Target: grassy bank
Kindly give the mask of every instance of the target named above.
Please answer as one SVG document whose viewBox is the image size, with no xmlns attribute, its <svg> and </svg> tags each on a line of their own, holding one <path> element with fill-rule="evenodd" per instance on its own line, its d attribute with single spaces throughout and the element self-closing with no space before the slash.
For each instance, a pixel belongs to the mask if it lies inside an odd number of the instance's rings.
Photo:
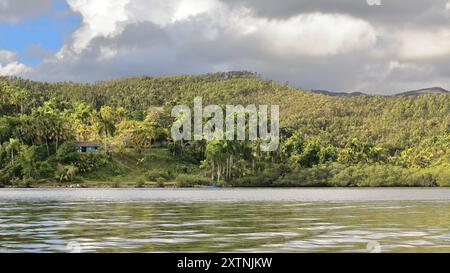
<svg viewBox="0 0 450 273">
<path fill-rule="evenodd" d="M 195 163 L 180 157 L 173 157 L 168 149 L 159 148 L 155 148 L 140 152 L 130 149 L 113 153 L 111 163 L 106 165 L 98 170 L 85 175 L 81 177 L 84 184 L 91 186 L 100 187 L 180 187 L 184 186 L 209 185 L 209 181 L 203 177 L 199 168 Z"/>
</svg>

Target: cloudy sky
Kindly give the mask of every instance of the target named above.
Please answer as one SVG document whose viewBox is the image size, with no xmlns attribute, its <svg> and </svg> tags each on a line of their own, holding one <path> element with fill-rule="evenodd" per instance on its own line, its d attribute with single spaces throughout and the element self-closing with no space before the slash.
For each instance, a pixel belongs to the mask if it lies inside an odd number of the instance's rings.
<svg viewBox="0 0 450 273">
<path fill-rule="evenodd" d="M 450 0 L 381 0 L 381 5 L 368 5 L 375 0 L 131 0 L 0 0 L 0 75 L 16 75 L 36 80 L 88 82 L 137 75 L 153 75 L 196 74 L 219 71 L 244 70 L 258 72 L 264 77 L 304 88 L 351 92 L 356 91 L 385 94 L 434 86 L 450 89 Z"/>
</svg>

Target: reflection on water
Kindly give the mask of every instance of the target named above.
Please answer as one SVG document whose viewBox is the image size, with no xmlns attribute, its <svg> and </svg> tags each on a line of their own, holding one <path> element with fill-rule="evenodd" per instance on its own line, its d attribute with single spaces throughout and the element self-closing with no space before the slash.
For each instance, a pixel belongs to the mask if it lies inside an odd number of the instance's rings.
<svg viewBox="0 0 450 273">
<path fill-rule="evenodd" d="M 24 251 L 29 252 L 164 252 L 168 251 L 197 252 L 213 251 L 224 252 L 417 252 L 450 252 L 450 200 L 421 201 L 347 201 L 313 202 L 295 201 L 217 202 L 207 201 L 203 202 L 110 201 L 96 201 L 4 200 L 0 199 L 0 252 Z"/>
</svg>

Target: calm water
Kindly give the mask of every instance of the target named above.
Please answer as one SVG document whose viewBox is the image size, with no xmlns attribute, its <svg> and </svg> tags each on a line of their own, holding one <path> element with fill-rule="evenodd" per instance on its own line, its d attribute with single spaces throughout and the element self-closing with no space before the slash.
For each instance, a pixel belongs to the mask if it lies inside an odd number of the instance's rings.
<svg viewBox="0 0 450 273">
<path fill-rule="evenodd" d="M 214 251 L 219 252 L 437 252 L 450 252 L 450 189 L 284 189 L 168 190 L 131 189 L 117 190 L 76 189 L 58 190 L 30 190 L 0 189 L 0 252 L 171 252 L 175 251 L 190 252 Z"/>
</svg>

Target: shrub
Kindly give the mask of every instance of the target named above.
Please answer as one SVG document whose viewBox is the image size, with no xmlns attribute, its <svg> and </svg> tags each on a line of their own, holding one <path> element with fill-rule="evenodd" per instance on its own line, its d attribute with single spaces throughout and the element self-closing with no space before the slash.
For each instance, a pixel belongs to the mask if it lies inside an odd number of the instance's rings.
<svg viewBox="0 0 450 273">
<path fill-rule="evenodd" d="M 436 179 L 436 182 L 439 186 L 444 187 L 450 187 L 450 166 L 448 165 L 442 165 L 444 166 L 434 167 L 428 170 Z"/>
<path fill-rule="evenodd" d="M 136 183 L 136 188 L 143 188 L 145 186 L 145 182 L 144 179 L 139 179 Z"/>
<path fill-rule="evenodd" d="M 55 169 L 48 161 L 44 161 L 42 162 L 38 162 L 37 165 L 37 169 L 40 177 L 43 178 L 51 178 L 55 171 Z"/>
<path fill-rule="evenodd" d="M 247 176 L 235 179 L 234 181 L 230 182 L 230 184 L 234 186 L 245 187 L 271 187 L 280 176 L 282 172 L 283 171 L 278 168 L 267 168 L 269 169 L 264 169 L 262 172 L 255 175 Z"/>
<path fill-rule="evenodd" d="M 72 142 L 64 142 L 58 149 L 56 153 L 55 157 L 58 162 L 62 164 L 70 164 L 78 162 L 80 158 L 80 154 L 78 151 L 78 147 L 76 143 Z"/>
<path fill-rule="evenodd" d="M 164 179 L 158 178 L 156 182 L 157 187 L 162 188 L 166 187 L 165 186 L 165 181 L 163 180 Z"/>
<path fill-rule="evenodd" d="M 426 187 L 438 186 L 436 176 L 429 172 L 418 169 L 408 169 L 397 166 L 382 164 L 376 164 L 374 165 L 361 165 L 349 166 L 343 169 L 333 176 L 331 180 L 332 185 L 340 186 L 376 187 L 415 187 L 419 186 Z"/>
<path fill-rule="evenodd" d="M 81 154 L 79 155 L 79 159 L 75 164 L 77 167 L 80 173 L 87 173 L 98 170 L 99 169 L 107 165 L 108 165 L 109 161 L 108 157 L 102 154 L 87 153 L 85 154 Z M 119 171 L 121 170 L 118 168 L 114 168 L 114 170 Z"/>
<path fill-rule="evenodd" d="M 73 165 L 69 165 L 63 166 L 65 165 L 58 164 L 58 165 L 55 172 L 55 179 L 56 179 L 60 182 L 66 181 L 68 182 L 72 182 L 75 178 L 77 174 L 78 170 L 78 168 Z"/>
<path fill-rule="evenodd" d="M 329 182 L 332 177 L 332 168 L 327 165 L 320 165 L 310 168 L 305 168 L 297 169 L 291 172 L 280 178 L 275 182 L 274 186 L 289 187 L 309 187 L 330 186 L 330 182 Z"/>
<path fill-rule="evenodd" d="M 157 182 L 158 180 L 165 181 L 169 181 L 173 179 L 175 179 L 174 178 L 173 174 L 169 171 L 159 170 L 150 170 L 146 172 L 145 177 L 148 181 Z"/>
<path fill-rule="evenodd" d="M 14 184 L 11 182 L 16 179 L 20 179 L 21 175 L 21 166 L 16 161 L 15 163 L 11 163 L 9 164 L 4 168 L 0 170 L 0 184 L 4 186 Z"/>
<path fill-rule="evenodd" d="M 210 185 L 210 181 L 206 178 L 199 176 L 195 175 L 181 174 L 176 177 L 176 185 L 179 187 L 185 187 L 204 186 L 208 186 Z"/>
<path fill-rule="evenodd" d="M 415 173 L 413 173 L 409 176 L 410 186 L 432 187 L 434 187 L 438 186 L 437 180 L 435 176 L 432 174 L 428 172 L 423 173 L 419 172 Z"/>
</svg>

